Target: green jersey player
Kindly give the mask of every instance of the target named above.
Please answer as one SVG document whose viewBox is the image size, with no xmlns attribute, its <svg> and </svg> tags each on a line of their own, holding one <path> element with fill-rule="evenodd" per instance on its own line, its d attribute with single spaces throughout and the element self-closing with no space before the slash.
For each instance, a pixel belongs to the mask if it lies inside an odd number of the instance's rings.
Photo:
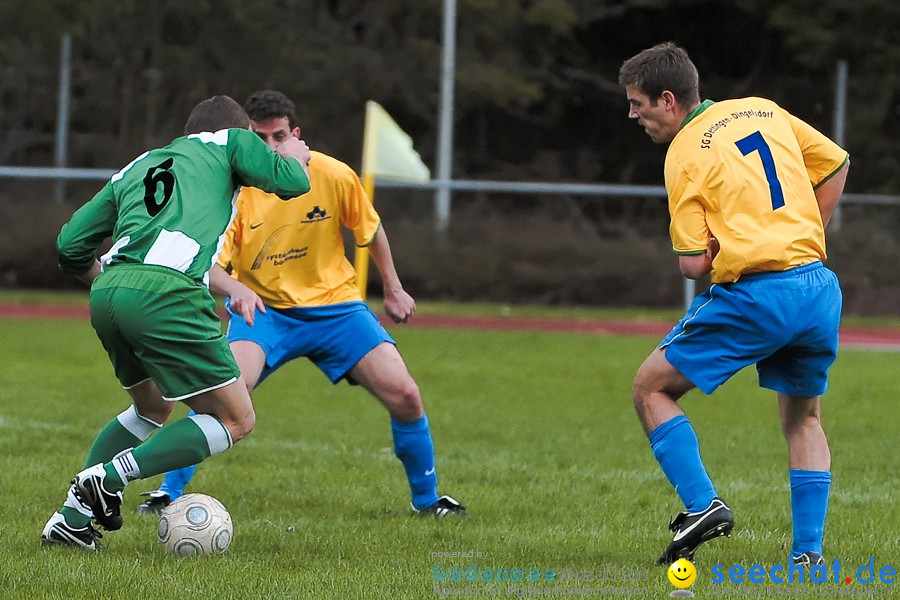
<svg viewBox="0 0 900 600">
<path fill-rule="evenodd" d="M 45 544 L 73 546 L 90 550 L 99 549 L 98 533 L 91 524 L 92 519 L 109 531 L 122 526 L 120 507 L 124 489 L 128 482 L 194 464 L 225 450 L 250 432 L 256 422 L 251 400 L 220 327 L 214 301 L 207 288 L 208 274 L 222 246 L 225 232 L 235 214 L 234 201 L 241 186 L 253 186 L 289 199 L 309 191 L 309 149 L 300 139 L 274 152 L 249 129 L 249 118 L 240 105 L 227 96 L 216 96 L 198 104 L 189 116 L 184 135 L 167 146 L 144 153 L 114 175 L 96 196 L 79 209 L 62 229 L 57 241 L 60 268 L 91 285 L 91 322 L 133 404 L 106 425 L 93 442 L 83 469 L 73 480 L 62 509 L 53 514 L 40 535 Z M 173 411 L 175 400 L 187 403 L 197 414 L 160 428 Z M 98 261 L 97 249 L 108 236 L 114 244 Z"/>
</svg>

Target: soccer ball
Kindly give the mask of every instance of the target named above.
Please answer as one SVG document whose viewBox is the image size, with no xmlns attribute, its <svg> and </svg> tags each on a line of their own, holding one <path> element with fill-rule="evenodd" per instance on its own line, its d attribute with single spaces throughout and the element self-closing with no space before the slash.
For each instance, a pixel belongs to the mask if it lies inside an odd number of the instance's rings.
<svg viewBox="0 0 900 600">
<path fill-rule="evenodd" d="M 195 556 L 222 553 L 229 547 L 233 537 L 233 526 L 231 517 L 225 506 L 215 498 L 206 494 L 191 493 L 180 497 L 167 506 L 160 515 L 158 526 L 158 538 L 168 552 L 177 556 Z"/>
</svg>

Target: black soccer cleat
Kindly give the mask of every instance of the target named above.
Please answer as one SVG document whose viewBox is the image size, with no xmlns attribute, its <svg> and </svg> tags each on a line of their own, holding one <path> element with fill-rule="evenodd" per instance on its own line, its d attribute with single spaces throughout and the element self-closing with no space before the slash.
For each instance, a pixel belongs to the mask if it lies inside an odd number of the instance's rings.
<svg viewBox="0 0 900 600">
<path fill-rule="evenodd" d="M 425 515 L 432 515 L 436 518 L 442 518 L 450 515 L 463 516 L 467 516 L 466 508 L 449 495 L 443 495 L 435 503 L 428 507 L 423 509 L 418 509 L 411 505 L 414 513 Z"/>
<path fill-rule="evenodd" d="M 150 497 L 136 508 L 136 513 L 143 515 L 160 515 L 162 512 L 172 501 L 168 493 L 158 490 L 147 492 L 142 492 L 141 495 Z"/>
<path fill-rule="evenodd" d="M 94 517 L 98 524 L 110 532 L 122 528 L 123 520 L 121 513 L 122 492 L 109 492 L 104 488 L 103 483 L 105 472 L 102 464 L 97 464 L 77 474 L 72 482 L 76 496 L 87 506 L 91 508 Z"/>
<path fill-rule="evenodd" d="M 729 535 L 734 525 L 734 521 L 732 511 L 721 498 L 716 497 L 705 510 L 693 513 L 684 511 L 678 514 L 669 525 L 669 529 L 675 533 L 674 538 L 657 561 L 657 565 L 669 565 L 681 558 L 692 560 L 695 552 L 701 544 L 717 537 Z"/>
<path fill-rule="evenodd" d="M 826 564 L 823 556 L 820 553 L 809 551 L 796 556 L 791 556 L 791 565 L 798 565 L 806 567 L 817 566 L 823 566 Z"/>
<path fill-rule="evenodd" d="M 90 551 L 102 550 L 104 546 L 98 541 L 103 535 L 89 524 L 82 528 L 75 528 L 68 525 L 61 513 L 55 512 L 47 522 L 41 534 L 41 544 L 48 546 L 58 545 L 73 547 Z"/>
</svg>

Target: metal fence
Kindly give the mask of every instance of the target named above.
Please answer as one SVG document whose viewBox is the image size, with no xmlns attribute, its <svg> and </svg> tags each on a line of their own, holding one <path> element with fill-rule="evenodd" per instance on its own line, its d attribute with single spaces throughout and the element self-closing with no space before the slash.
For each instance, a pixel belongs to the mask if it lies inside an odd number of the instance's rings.
<svg viewBox="0 0 900 600">
<path fill-rule="evenodd" d="M 666 198 L 664 186 L 640 185 L 539 182 L 482 181 L 476 180 L 434 180 L 422 183 L 387 180 L 376 180 L 376 189 L 402 189 L 436 191 L 440 193 L 435 197 L 448 197 L 453 192 L 476 192 L 526 196 L 541 195 L 561 195 L 603 198 Z M 0 178 L 12 178 L 38 180 L 73 181 L 106 181 L 116 170 L 103 169 L 0 166 Z M 842 204 L 900 206 L 900 196 L 893 195 L 845 193 L 842 198 Z M 684 279 L 683 304 L 687 309 L 696 294 L 695 281 Z M 831 228 L 840 229 L 840 221 L 837 214 Z"/>
<path fill-rule="evenodd" d="M 385 179 L 376 180 L 377 188 L 396 189 L 440 190 L 530 195 L 545 194 L 643 198 L 654 197 L 664 198 L 666 194 L 664 186 L 616 184 L 598 184 L 555 182 L 523 182 L 480 180 L 432 180 L 428 182 L 410 182 Z M 13 178 L 47 180 L 89 180 L 104 181 L 117 171 L 105 169 L 40 167 L 0 166 L 0 178 Z M 900 196 L 883 194 L 845 193 L 840 201 L 845 204 L 863 204 L 900 206 Z"/>
</svg>

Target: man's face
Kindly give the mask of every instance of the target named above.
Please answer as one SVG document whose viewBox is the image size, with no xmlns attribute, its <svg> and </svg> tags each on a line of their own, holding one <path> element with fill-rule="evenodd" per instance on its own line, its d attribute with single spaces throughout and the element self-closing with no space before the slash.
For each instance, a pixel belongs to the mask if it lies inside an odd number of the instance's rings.
<svg viewBox="0 0 900 600">
<path fill-rule="evenodd" d="M 251 120 L 251 130 L 255 133 L 273 150 L 274 150 L 289 138 L 294 137 L 300 140 L 300 129 L 298 126 L 291 130 L 289 121 L 287 117 L 277 117 L 261 121 L 257 121 Z"/>
<path fill-rule="evenodd" d="M 662 96 L 653 100 L 646 94 L 638 90 L 636 86 L 626 86 L 626 94 L 629 104 L 629 118 L 638 120 L 639 124 L 644 127 L 646 132 L 655 143 L 669 143 L 679 131 L 682 119 L 678 116 L 679 112 L 674 101 L 674 96 L 669 91 L 664 91 Z"/>
</svg>

